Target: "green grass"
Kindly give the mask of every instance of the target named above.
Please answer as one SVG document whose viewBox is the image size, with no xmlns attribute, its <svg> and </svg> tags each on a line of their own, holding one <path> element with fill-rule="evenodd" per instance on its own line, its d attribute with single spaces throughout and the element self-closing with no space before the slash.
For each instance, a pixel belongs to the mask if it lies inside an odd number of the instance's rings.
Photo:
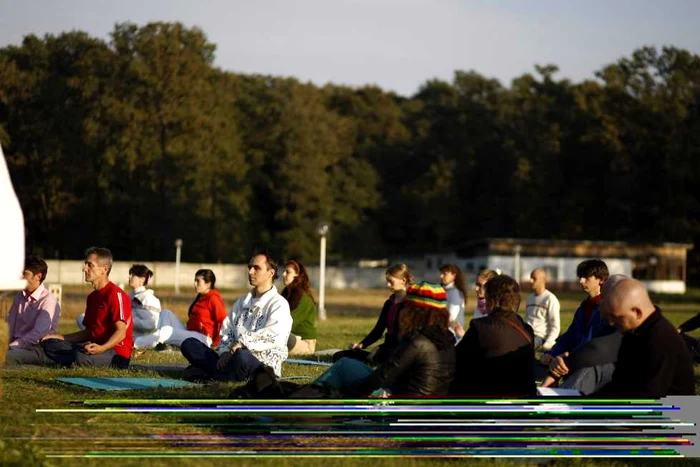
<svg viewBox="0 0 700 467">
<path fill-rule="evenodd" d="M 225 399 L 236 385 L 232 383 L 216 383 L 190 388 L 131 391 L 99 392 L 58 382 L 55 378 L 71 376 L 138 377 L 178 376 L 177 374 L 161 375 L 150 372 L 124 371 L 109 369 L 64 369 L 32 367 L 21 371 L 10 369 L 0 370 L 0 386 L 2 393 L 0 419 L 0 465 L 73 465 L 78 464 L 95 465 L 118 461 L 120 466 L 144 465 L 144 461 L 137 459 L 86 460 L 73 458 L 46 458 L 45 454 L 50 453 L 58 445 L 78 450 L 108 448 L 116 444 L 142 449 L 159 443 L 146 437 L 156 435 L 218 434 L 215 428 L 188 423 L 186 417 L 120 413 L 37 413 L 35 409 L 80 408 L 79 401 L 100 399 Z M 386 293 L 381 290 L 354 294 L 329 294 L 329 320 L 319 323 L 318 349 L 341 348 L 364 337 L 373 325 Z M 690 460 L 683 461 L 655 460 L 641 461 L 568 459 L 558 460 L 550 465 L 565 466 L 605 465 L 610 466 L 637 465 L 686 465 Z M 694 315 L 698 308 L 699 300 L 689 303 L 660 300 L 666 316 L 676 325 Z M 148 458 L 148 465 L 221 465 L 235 460 L 229 459 L 192 458 L 174 459 Z M 83 298 L 65 300 L 60 332 L 70 332 L 75 329 L 74 318 L 82 309 Z M 372 465 L 462 465 L 460 460 L 371 459 Z M 320 463 L 318 459 L 250 459 L 235 459 L 236 465 L 299 465 Z M 145 364 L 184 362 L 184 358 L 177 352 L 161 352 L 149 351 L 132 363 Z M 570 324 L 574 309 L 580 300 L 580 294 L 561 294 L 563 330 Z M 323 372 L 323 367 L 284 364 L 283 375 L 303 375 L 311 379 Z M 368 459 L 350 458 L 327 460 L 334 465 L 365 465 Z M 475 460 L 473 465 L 481 466 L 514 465 L 512 460 Z M 188 303 L 171 300 L 176 312 L 184 317 Z"/>
</svg>

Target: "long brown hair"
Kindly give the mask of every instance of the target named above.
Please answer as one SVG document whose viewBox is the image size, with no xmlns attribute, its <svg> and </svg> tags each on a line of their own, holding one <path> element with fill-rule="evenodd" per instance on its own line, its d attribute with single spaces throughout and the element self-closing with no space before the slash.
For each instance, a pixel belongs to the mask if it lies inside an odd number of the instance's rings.
<svg viewBox="0 0 700 467">
<path fill-rule="evenodd" d="M 289 286 L 285 286 L 281 293 L 282 296 L 289 302 L 290 310 L 295 310 L 304 294 L 309 295 L 314 303 L 316 303 L 311 290 L 310 280 L 306 271 L 305 267 L 301 264 L 293 260 L 290 260 L 285 263 L 285 269 L 291 266 L 297 275 Z"/>
<path fill-rule="evenodd" d="M 454 285 L 462 294 L 464 298 L 464 305 L 466 309 L 467 303 L 467 295 L 466 278 L 464 274 L 460 268 L 456 265 L 452 264 L 448 264 L 440 267 L 440 273 L 449 272 L 455 275 Z"/>
<path fill-rule="evenodd" d="M 403 308 L 399 316 L 399 333 L 402 338 L 411 332 L 421 330 L 430 327 L 437 327 L 443 331 L 447 331 L 449 323 L 449 313 L 446 309 L 437 309 L 425 307 L 420 307 L 408 305 Z"/>
</svg>

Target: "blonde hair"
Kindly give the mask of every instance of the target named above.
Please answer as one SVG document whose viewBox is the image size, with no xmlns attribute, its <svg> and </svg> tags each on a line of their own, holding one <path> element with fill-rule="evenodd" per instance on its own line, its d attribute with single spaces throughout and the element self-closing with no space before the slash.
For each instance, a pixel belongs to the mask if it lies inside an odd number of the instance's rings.
<svg viewBox="0 0 700 467">
<path fill-rule="evenodd" d="M 399 263 L 392 266 L 387 269 L 385 275 L 388 276 L 392 276 L 400 279 L 404 279 L 407 285 L 413 283 L 413 277 L 407 264 L 403 263 Z"/>
<path fill-rule="evenodd" d="M 482 278 L 488 281 L 494 278 L 495 277 L 499 276 L 499 273 L 493 270 L 489 269 L 484 269 L 477 274 L 477 279 Z"/>
</svg>

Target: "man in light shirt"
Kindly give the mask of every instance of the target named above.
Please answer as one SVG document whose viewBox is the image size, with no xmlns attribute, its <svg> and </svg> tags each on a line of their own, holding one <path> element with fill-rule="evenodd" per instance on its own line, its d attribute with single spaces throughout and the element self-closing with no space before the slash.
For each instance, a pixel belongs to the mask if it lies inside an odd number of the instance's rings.
<svg viewBox="0 0 700 467">
<path fill-rule="evenodd" d="M 241 381 L 249 378 L 262 366 L 270 367 L 277 377 L 281 377 L 281 368 L 288 355 L 287 344 L 292 324 L 292 318 L 287 300 L 279 294 L 274 284 L 278 274 L 278 266 L 272 257 L 263 251 L 252 256 L 248 266 L 248 279 L 252 287 L 248 293 L 237 300 L 228 316 L 224 321 L 221 331 L 221 341 L 216 352 L 195 338 L 187 338 L 181 345 L 182 354 L 191 364 L 182 375 L 184 379 L 193 381 L 202 380 Z"/>
<path fill-rule="evenodd" d="M 559 335 L 560 327 L 560 304 L 557 298 L 553 293 L 546 289 L 546 281 L 547 279 L 545 270 L 540 267 L 532 271 L 530 282 L 533 292 L 527 299 L 525 314 L 525 322 L 533 328 L 535 335 L 535 340 L 534 342 L 536 350 L 547 350 L 551 349 Z"/>
<path fill-rule="evenodd" d="M 46 334 L 56 333 L 61 311 L 56 298 L 43 284 L 47 274 L 48 268 L 47 263 L 41 258 L 37 256 L 29 256 L 25 261 L 25 269 L 22 275 L 26 281 L 26 288 L 17 294 L 9 311 L 7 319 L 9 331 L 9 348 L 6 359 L 6 364 L 11 365 L 31 364 L 42 365 L 49 363 L 38 340 Z"/>
</svg>

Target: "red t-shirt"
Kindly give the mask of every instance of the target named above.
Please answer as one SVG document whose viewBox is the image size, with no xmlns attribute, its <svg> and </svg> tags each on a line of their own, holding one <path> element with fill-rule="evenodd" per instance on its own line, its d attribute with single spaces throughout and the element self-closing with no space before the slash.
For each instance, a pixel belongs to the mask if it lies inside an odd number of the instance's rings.
<svg viewBox="0 0 700 467">
<path fill-rule="evenodd" d="M 133 345 L 133 323 L 130 297 L 121 289 L 111 282 L 101 289 L 93 291 L 87 298 L 86 309 L 83 324 L 90 333 L 92 342 L 102 345 L 107 342 L 116 330 L 116 322 L 121 321 L 127 324 L 125 338 L 113 348 L 117 354 L 125 358 L 130 358 Z"/>
<path fill-rule="evenodd" d="M 198 332 L 211 338 L 212 340 L 212 347 L 218 346 L 220 339 L 220 332 L 223 322 L 226 318 L 227 314 L 223 300 L 218 290 L 214 289 L 203 295 L 199 295 L 197 300 L 190 307 L 188 320 L 186 328 L 190 331 Z"/>
</svg>

